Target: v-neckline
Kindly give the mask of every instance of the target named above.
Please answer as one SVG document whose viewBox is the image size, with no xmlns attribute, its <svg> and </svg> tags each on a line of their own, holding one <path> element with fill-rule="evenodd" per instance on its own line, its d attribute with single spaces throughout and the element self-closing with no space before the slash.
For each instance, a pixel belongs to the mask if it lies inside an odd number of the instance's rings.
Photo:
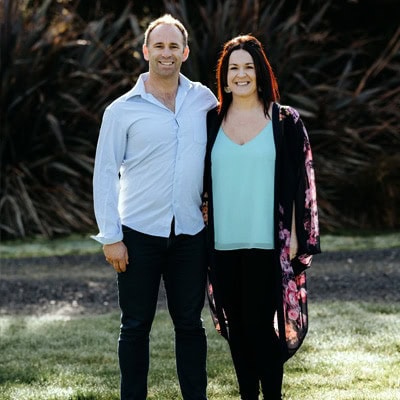
<svg viewBox="0 0 400 400">
<path fill-rule="evenodd" d="M 268 126 L 272 121 L 273 120 L 268 120 L 264 126 L 257 134 L 247 141 L 242 144 L 235 142 L 225 131 L 222 126 L 220 127 L 221 131 L 226 138 L 233 144 L 240 147 L 243 147 L 252 142 L 257 138 L 262 135 L 262 133 L 266 130 Z"/>
</svg>

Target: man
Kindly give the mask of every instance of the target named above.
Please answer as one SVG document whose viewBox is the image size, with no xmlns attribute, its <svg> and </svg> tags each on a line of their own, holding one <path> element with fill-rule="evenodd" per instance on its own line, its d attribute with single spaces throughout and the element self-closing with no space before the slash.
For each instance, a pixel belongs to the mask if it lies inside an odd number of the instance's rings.
<svg viewBox="0 0 400 400">
<path fill-rule="evenodd" d="M 119 304 L 121 309 L 121 324 L 118 351 L 121 375 L 121 400 L 145 400 L 147 393 L 147 378 L 149 366 L 149 334 L 155 313 L 160 280 L 163 276 L 169 311 L 174 324 L 177 369 L 182 395 L 185 400 L 206 400 L 206 338 L 201 318 L 201 311 L 204 305 L 206 274 L 204 225 L 200 208 L 206 140 L 206 113 L 216 105 L 216 98 L 209 89 L 197 82 L 192 82 L 180 73 L 181 65 L 189 56 L 186 28 L 179 22 L 168 14 L 150 23 L 145 33 L 143 55 L 149 66 L 148 72 L 141 75 L 133 88 L 108 106 L 104 114 L 97 147 L 93 182 L 94 188 L 94 205 L 99 234 L 94 238 L 102 243 L 105 257 L 118 273 Z"/>
</svg>

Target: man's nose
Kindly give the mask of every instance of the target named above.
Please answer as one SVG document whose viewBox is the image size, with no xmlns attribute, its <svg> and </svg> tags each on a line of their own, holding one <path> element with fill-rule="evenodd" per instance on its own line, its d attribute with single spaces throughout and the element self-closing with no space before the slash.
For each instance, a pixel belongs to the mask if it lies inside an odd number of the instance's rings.
<svg viewBox="0 0 400 400">
<path fill-rule="evenodd" d="M 163 49 L 162 54 L 163 57 L 169 57 L 171 55 L 171 51 L 170 49 L 166 47 L 166 48 Z"/>
</svg>

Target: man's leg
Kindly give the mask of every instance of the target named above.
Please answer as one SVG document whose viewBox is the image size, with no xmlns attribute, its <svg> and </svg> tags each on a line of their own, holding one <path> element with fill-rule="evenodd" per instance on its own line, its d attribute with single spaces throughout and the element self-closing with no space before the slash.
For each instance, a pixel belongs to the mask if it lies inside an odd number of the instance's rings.
<svg viewBox="0 0 400 400">
<path fill-rule="evenodd" d="M 203 231 L 194 236 L 186 235 L 180 235 L 171 238 L 168 250 L 168 265 L 164 273 L 164 278 L 169 310 L 175 329 L 175 342 L 177 369 L 181 389 L 184 400 L 207 400 L 206 391 L 207 381 L 206 362 L 207 350 L 206 337 L 201 318 L 201 312 L 204 306 L 206 278 L 205 245 L 205 232 Z"/>
<path fill-rule="evenodd" d="M 121 378 L 121 400 L 145 400 L 147 395 L 147 378 L 149 366 L 149 335 L 156 309 L 162 266 L 165 261 L 165 247 L 166 239 L 154 237 L 124 228 L 124 242 L 128 249 L 129 261 L 126 272 L 118 274 L 119 303 L 121 310 L 121 325 L 118 350 Z"/>
</svg>

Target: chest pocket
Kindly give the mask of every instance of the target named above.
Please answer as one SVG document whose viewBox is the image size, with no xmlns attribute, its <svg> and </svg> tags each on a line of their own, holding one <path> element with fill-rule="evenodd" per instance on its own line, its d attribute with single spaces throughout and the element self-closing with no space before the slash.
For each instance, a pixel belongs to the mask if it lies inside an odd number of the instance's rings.
<svg viewBox="0 0 400 400">
<path fill-rule="evenodd" d="M 206 115 L 202 115 L 201 113 L 193 113 L 179 119 L 178 122 L 182 130 L 182 134 L 189 138 L 191 135 L 194 143 L 205 145 L 207 140 Z"/>
</svg>

